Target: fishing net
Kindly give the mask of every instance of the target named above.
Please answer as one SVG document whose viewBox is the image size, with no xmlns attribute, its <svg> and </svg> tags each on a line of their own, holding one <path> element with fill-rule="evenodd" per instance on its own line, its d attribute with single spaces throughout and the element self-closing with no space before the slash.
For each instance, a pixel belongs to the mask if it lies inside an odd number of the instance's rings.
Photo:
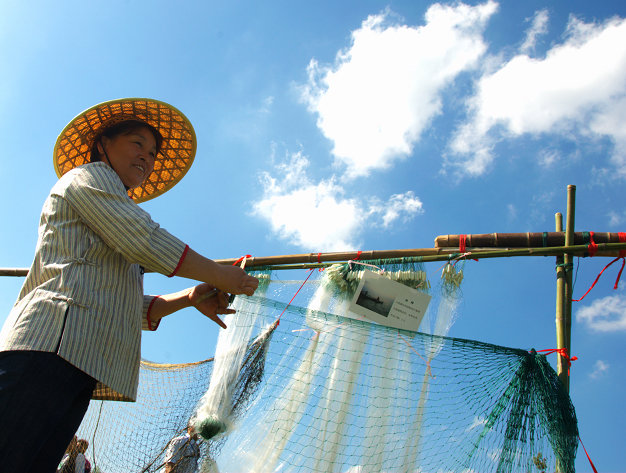
<svg viewBox="0 0 626 473">
<path fill-rule="evenodd" d="M 446 264 L 440 277 L 430 283 L 420 261 L 373 261 L 334 266 L 324 272 L 308 274 L 308 282 L 280 279 L 286 272 L 262 273 L 265 283 L 254 297 L 237 297 L 237 312 L 219 338 L 214 362 L 179 365 L 142 364 L 137 403 L 92 402 L 78 435 L 89 440 L 92 463 L 102 472 L 164 471 L 164 455 L 172 439 L 184 430 L 190 420 L 202 430 L 200 471 L 243 472 L 275 471 L 346 472 L 421 472 L 458 471 L 533 472 L 552 471 L 573 472 L 577 445 L 577 422 L 571 401 L 543 355 L 530 351 L 447 337 L 461 301 L 462 270 Z M 362 271 L 384 269 L 383 275 L 433 297 L 417 333 L 344 317 Z M 299 288 L 298 296 L 288 304 Z"/>
</svg>

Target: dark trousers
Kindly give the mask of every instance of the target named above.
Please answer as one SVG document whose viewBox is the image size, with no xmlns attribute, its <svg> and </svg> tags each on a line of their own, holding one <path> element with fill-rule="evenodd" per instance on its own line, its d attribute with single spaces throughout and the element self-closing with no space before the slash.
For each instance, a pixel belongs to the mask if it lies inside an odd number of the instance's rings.
<svg viewBox="0 0 626 473">
<path fill-rule="evenodd" d="M 54 473 L 67 447 L 86 413 L 96 380 L 53 353 L 26 351 L 0 352 L 0 470 L 5 473 Z"/>
</svg>

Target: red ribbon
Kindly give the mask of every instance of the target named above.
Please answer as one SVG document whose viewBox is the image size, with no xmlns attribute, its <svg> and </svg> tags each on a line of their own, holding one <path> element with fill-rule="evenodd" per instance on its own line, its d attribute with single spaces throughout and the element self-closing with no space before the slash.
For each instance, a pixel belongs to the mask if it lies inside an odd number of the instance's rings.
<svg viewBox="0 0 626 473">
<path fill-rule="evenodd" d="M 579 441 L 584 450 L 590 464 L 594 472 L 594 473 L 598 473 L 596 468 L 589 455 L 579 435 L 578 437 Z"/>
<path fill-rule="evenodd" d="M 587 294 L 591 291 L 598 281 L 602 274 L 607 268 L 620 259 L 623 260 L 621 268 L 618 273 L 613 289 L 616 290 L 623 271 L 626 264 L 626 258 L 619 256 L 606 265 L 598 275 L 593 283 L 587 291 L 581 298 L 577 299 L 572 299 L 573 302 L 577 302 L 582 301 Z"/>
<path fill-rule="evenodd" d="M 594 241 L 594 232 L 589 232 L 589 236 L 590 242 L 588 246 L 588 249 L 589 257 L 594 257 L 598 250 L 598 246 Z"/>
<path fill-rule="evenodd" d="M 320 259 L 321 253 L 319 253 L 318 252 L 317 257 L 318 264 L 321 264 L 321 257 Z M 318 272 L 322 272 L 326 269 L 324 267 L 320 267 L 318 270 Z"/>
<path fill-rule="evenodd" d="M 296 292 L 289 302 L 285 307 L 283 311 L 279 316 L 277 321 L 277 325 L 279 324 L 280 320 L 280 319 L 297 295 L 313 273 L 313 269 L 309 269 L 309 274 L 298 290 Z"/>
<path fill-rule="evenodd" d="M 468 253 L 466 250 L 466 244 L 467 236 L 466 234 L 463 234 L 459 235 L 459 251 L 464 259 L 468 254 L 471 254 L 471 252 Z M 478 259 L 472 258 L 474 261 L 478 261 Z"/>
<path fill-rule="evenodd" d="M 466 234 L 462 234 L 460 235 L 459 236 L 459 252 L 463 254 L 464 253 L 466 252 L 466 240 L 467 236 Z"/>
<path fill-rule="evenodd" d="M 548 355 L 553 353 L 557 353 L 568 361 L 568 376 L 570 375 L 570 371 L 569 369 L 571 366 L 571 362 L 579 359 L 575 356 L 570 358 L 567 353 L 567 349 L 564 347 L 565 348 L 554 349 L 538 350 L 537 353 L 545 353 L 545 355 Z"/>
<path fill-rule="evenodd" d="M 245 255 L 241 257 L 238 260 L 233 263 L 233 265 L 239 265 L 243 260 L 251 257 L 251 255 Z"/>
</svg>

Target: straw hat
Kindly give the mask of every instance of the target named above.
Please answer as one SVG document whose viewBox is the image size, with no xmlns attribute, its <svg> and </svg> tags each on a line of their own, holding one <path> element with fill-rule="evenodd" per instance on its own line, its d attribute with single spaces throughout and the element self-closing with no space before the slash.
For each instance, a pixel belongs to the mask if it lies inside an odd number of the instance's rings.
<svg viewBox="0 0 626 473">
<path fill-rule="evenodd" d="M 90 162 L 90 152 L 94 139 L 104 128 L 128 119 L 136 119 L 146 122 L 156 128 L 163 137 L 162 147 L 155 161 L 154 170 L 141 186 L 128 191 L 129 196 L 136 202 L 143 202 L 158 196 L 170 189 L 183 178 L 193 162 L 197 145 L 195 132 L 190 122 L 181 112 L 171 105 L 157 100 L 142 98 L 126 98 L 104 102 L 94 106 L 78 115 L 66 126 L 57 139 L 53 154 L 54 169 L 59 177 L 77 166 Z"/>
</svg>

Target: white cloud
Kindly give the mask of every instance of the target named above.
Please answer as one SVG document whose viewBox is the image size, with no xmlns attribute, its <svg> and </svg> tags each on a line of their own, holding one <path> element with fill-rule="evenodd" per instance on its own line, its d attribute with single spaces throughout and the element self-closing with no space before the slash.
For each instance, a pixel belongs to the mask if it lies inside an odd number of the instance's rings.
<svg viewBox="0 0 626 473">
<path fill-rule="evenodd" d="M 544 9 L 536 12 L 534 18 L 533 16 L 531 27 L 526 33 L 526 37 L 524 42 L 520 48 L 520 52 L 525 53 L 532 52 L 535 48 L 538 37 L 548 32 L 547 27 L 549 18 L 548 11 Z"/>
<path fill-rule="evenodd" d="M 301 89 L 302 97 L 312 112 L 318 115 L 317 126 L 334 144 L 333 153 L 337 161 L 347 166 L 347 176 L 367 175 L 371 170 L 386 168 L 395 160 L 408 157 L 424 129 L 441 110 L 441 94 L 457 75 L 475 67 L 486 49 L 482 34 L 487 21 L 499 7 L 495 2 L 490 1 L 474 7 L 463 4 L 454 6 L 432 5 L 425 14 L 425 26 L 388 25 L 388 14 L 369 16 L 353 34 L 350 49 L 339 52 L 333 66 L 323 66 L 312 60 L 309 65 L 309 82 Z"/>
<path fill-rule="evenodd" d="M 611 210 L 608 215 L 609 219 L 609 226 L 613 228 L 617 227 L 626 221 L 626 211 L 622 211 L 621 213 Z"/>
<path fill-rule="evenodd" d="M 578 322 L 586 324 L 592 331 L 607 332 L 626 331 L 626 298 L 620 294 L 609 296 L 596 300 L 589 306 L 581 308 L 576 312 L 576 318 Z"/>
<path fill-rule="evenodd" d="M 386 228 L 390 227 L 398 218 L 402 218 L 403 223 L 407 221 L 413 216 L 423 212 L 423 203 L 419 200 L 411 190 L 403 194 L 398 194 L 392 195 L 386 203 L 382 203 L 377 201 L 372 202 L 369 207 L 369 214 L 373 216 L 380 215 L 382 218 L 382 226 Z"/>
<path fill-rule="evenodd" d="M 599 135 L 604 135 L 609 136 L 613 139 L 615 146 L 612 159 L 620 177 L 626 177 L 626 129 L 623 124 L 626 123 L 626 85 L 622 97 L 617 98 L 613 101 L 608 101 L 600 106 L 597 111 L 593 116 L 589 125 L 590 131 Z M 626 83 L 626 71 L 622 80 Z M 623 39 L 626 42 L 626 33 Z"/>
<path fill-rule="evenodd" d="M 507 205 L 507 210 L 508 218 L 510 221 L 514 221 L 517 217 L 517 209 L 515 205 L 510 203 L 510 204 Z"/>
<path fill-rule="evenodd" d="M 271 112 L 273 103 L 274 103 L 274 97 L 272 96 L 267 96 L 267 97 L 263 99 L 261 107 L 259 109 L 259 113 L 264 114 L 268 114 Z"/>
<path fill-rule="evenodd" d="M 538 155 L 538 159 L 540 164 L 545 168 L 549 168 L 556 164 L 561 158 L 559 151 L 552 149 L 546 149 L 541 151 Z"/>
<path fill-rule="evenodd" d="M 313 251 L 338 251 L 358 249 L 362 234 L 366 227 L 377 226 L 387 228 L 398 220 L 405 222 L 416 215 L 422 212 L 422 203 L 411 191 L 391 196 L 386 203 L 378 200 L 363 201 L 357 198 L 346 198 L 344 189 L 334 178 L 324 179 L 316 183 L 311 182 L 306 173 L 309 161 L 302 153 L 293 153 L 286 162 L 276 166 L 277 178 L 266 172 L 261 177 L 265 195 L 254 206 L 254 213 L 267 220 L 270 224 L 272 229 L 278 236 L 294 245 Z"/>
<path fill-rule="evenodd" d="M 612 139 L 615 145 L 613 161 L 619 173 L 626 177 L 626 131 L 622 125 L 626 117 L 626 19 L 613 19 L 601 24 L 586 24 L 573 17 L 569 22 L 567 39 L 547 52 L 544 59 L 532 58 L 525 54 L 519 54 L 493 72 L 486 73 L 477 83 L 477 94 L 468 100 L 470 119 L 457 130 L 450 146 L 456 160 L 453 164 L 466 174 L 477 175 L 484 173 L 494 158 L 493 147 L 499 140 L 529 134 L 551 133 L 591 138 L 606 136 Z"/>
<path fill-rule="evenodd" d="M 594 363 L 593 372 L 589 374 L 592 379 L 597 379 L 606 374 L 608 371 L 610 365 L 601 360 L 597 360 L 595 364 Z"/>
</svg>

